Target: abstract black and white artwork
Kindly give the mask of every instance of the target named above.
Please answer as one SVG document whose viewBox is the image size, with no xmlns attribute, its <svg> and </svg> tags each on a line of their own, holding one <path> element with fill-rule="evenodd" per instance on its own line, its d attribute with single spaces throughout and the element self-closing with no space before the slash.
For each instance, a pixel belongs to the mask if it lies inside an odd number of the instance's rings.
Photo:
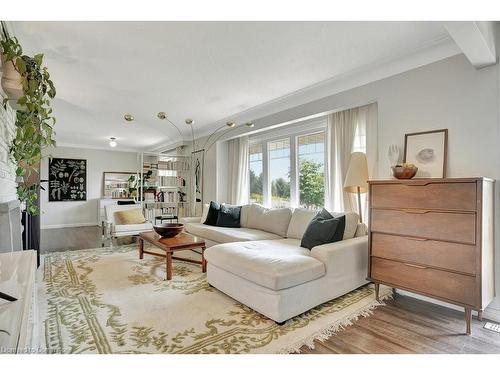
<svg viewBox="0 0 500 375">
<path fill-rule="evenodd" d="M 49 201 L 53 202 L 64 201 L 86 201 L 87 196 L 87 171 L 86 160 L 81 159 L 49 158 Z"/>
<path fill-rule="evenodd" d="M 405 139 L 404 161 L 415 165 L 419 169 L 415 178 L 442 178 L 446 177 L 447 152 L 447 143 L 448 129 L 439 129 L 430 131 L 406 134 Z"/>
</svg>

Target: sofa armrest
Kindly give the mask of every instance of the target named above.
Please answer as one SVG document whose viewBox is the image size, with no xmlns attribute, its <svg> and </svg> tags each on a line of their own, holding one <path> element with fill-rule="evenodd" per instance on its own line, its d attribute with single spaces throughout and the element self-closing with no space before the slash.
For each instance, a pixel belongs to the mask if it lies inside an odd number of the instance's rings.
<svg viewBox="0 0 500 375">
<path fill-rule="evenodd" d="M 367 269 L 368 257 L 368 236 L 364 236 L 322 245 L 312 248 L 310 255 L 325 264 L 327 275 L 332 273 L 341 272 L 343 268 L 350 269 L 352 268 L 357 269 L 362 268 Z"/>
<path fill-rule="evenodd" d="M 179 218 L 179 223 L 183 224 L 192 223 L 200 223 L 201 221 L 201 217 L 182 217 L 184 218 Z"/>
</svg>

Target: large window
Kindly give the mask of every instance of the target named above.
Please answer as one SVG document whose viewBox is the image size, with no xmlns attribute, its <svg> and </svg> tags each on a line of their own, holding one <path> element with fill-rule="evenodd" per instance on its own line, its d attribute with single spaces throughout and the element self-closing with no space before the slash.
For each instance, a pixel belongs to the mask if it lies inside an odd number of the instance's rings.
<svg viewBox="0 0 500 375">
<path fill-rule="evenodd" d="M 251 203 L 260 203 L 268 207 L 276 208 L 293 207 L 305 207 L 311 209 L 317 209 L 324 206 L 325 198 L 325 158 L 326 154 L 325 139 L 326 120 L 313 122 L 315 126 L 303 126 L 294 133 L 280 136 L 280 132 L 267 136 L 263 135 L 258 138 L 251 140 L 249 148 L 250 198 Z"/>
<path fill-rule="evenodd" d="M 250 186 L 250 202 L 263 204 L 263 155 L 262 144 L 251 144 L 249 150 L 249 166 L 250 180 L 249 178 Z"/>
<path fill-rule="evenodd" d="M 297 151 L 298 155 L 298 170 L 299 178 L 298 182 L 299 202 L 299 206 L 311 209 L 323 208 L 325 196 L 325 132 L 318 132 L 318 133 L 299 136 L 297 137 L 298 147 Z"/>
<path fill-rule="evenodd" d="M 269 174 L 271 189 L 271 208 L 279 208 L 290 207 L 290 139 L 288 138 L 277 140 L 268 143 Z"/>
</svg>

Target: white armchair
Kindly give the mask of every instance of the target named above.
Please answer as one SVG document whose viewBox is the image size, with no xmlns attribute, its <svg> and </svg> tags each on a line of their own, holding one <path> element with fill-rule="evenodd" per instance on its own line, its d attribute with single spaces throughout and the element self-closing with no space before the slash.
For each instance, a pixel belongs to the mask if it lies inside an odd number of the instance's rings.
<svg viewBox="0 0 500 375">
<path fill-rule="evenodd" d="M 137 235 L 141 232 L 153 230 L 153 225 L 149 222 L 138 224 L 133 224 L 121 225 L 115 223 L 115 212 L 128 210 L 133 209 L 141 208 L 141 204 L 123 205 L 110 204 L 105 206 L 106 224 L 106 232 L 108 236 L 113 237 L 117 237 Z"/>
</svg>

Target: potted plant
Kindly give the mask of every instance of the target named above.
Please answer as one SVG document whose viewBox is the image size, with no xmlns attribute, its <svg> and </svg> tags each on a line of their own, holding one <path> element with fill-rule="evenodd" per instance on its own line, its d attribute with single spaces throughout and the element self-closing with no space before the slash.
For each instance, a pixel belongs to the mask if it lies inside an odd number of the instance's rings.
<svg viewBox="0 0 500 375">
<path fill-rule="evenodd" d="M 15 121 L 15 136 L 9 148 L 9 154 L 16 166 L 16 176 L 18 181 L 24 181 L 18 185 L 17 193 L 19 200 L 25 203 L 27 212 L 34 215 L 38 214 L 38 207 L 37 203 L 39 182 L 33 182 L 31 176 L 34 172 L 37 173 L 42 156 L 42 150 L 46 147 L 55 146 L 54 132 L 53 127 L 55 123 L 55 119 L 52 115 L 50 100 L 55 97 L 56 91 L 47 69 L 43 64 L 43 54 L 38 54 L 32 57 L 23 54 L 22 48 L 16 37 L 10 37 L 0 41 L 0 52 L 3 60 L 3 71 L 2 82 L 11 82 L 14 91 L 10 93 L 6 91 L 9 96 L 3 100 L 4 110 L 9 102 L 17 109 Z M 20 83 L 22 91 L 21 95 L 16 97 L 19 92 L 15 87 L 16 82 Z"/>
<path fill-rule="evenodd" d="M 10 60 L 2 53 L 0 57 L 1 58 L 2 72 L 1 85 L 3 90 L 9 98 L 13 99 L 13 108 L 18 107 L 16 102 L 23 94 L 23 90 L 21 82 L 21 76 L 17 70 L 12 60 Z"/>
</svg>

